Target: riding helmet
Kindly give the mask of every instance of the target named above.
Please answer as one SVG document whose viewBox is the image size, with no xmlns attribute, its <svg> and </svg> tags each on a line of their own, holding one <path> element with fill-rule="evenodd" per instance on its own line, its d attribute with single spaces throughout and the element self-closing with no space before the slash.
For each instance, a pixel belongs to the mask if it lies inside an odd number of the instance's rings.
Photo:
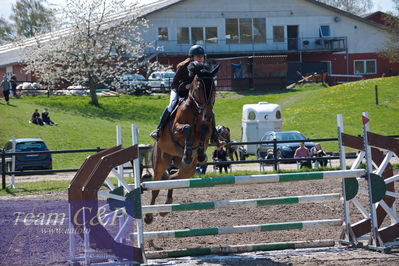
<svg viewBox="0 0 399 266">
<path fill-rule="evenodd" d="M 189 51 L 188 55 L 191 56 L 205 56 L 205 52 L 204 48 L 200 45 L 193 45 L 189 50 Z"/>
</svg>

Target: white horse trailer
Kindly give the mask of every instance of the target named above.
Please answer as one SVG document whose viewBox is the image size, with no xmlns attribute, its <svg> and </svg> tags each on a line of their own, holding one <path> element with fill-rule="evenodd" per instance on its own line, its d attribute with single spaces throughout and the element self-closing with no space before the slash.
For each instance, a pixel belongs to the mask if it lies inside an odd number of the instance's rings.
<svg viewBox="0 0 399 266">
<path fill-rule="evenodd" d="M 242 137 L 241 141 L 244 142 L 260 141 L 264 134 L 269 131 L 282 131 L 282 118 L 281 109 L 279 105 L 265 102 L 260 102 L 257 104 L 247 104 L 243 105 L 242 120 Z M 253 145 L 243 145 L 242 150 L 242 154 L 241 159 L 246 158 L 242 156 L 253 154 L 252 155 L 256 154 L 257 145 L 255 144 Z"/>
</svg>

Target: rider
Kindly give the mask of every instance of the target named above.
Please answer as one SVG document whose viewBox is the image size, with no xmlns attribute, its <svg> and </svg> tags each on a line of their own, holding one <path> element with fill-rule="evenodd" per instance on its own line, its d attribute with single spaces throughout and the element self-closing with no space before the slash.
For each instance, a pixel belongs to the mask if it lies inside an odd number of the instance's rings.
<svg viewBox="0 0 399 266">
<path fill-rule="evenodd" d="M 203 65 L 205 62 L 205 52 L 204 48 L 200 45 L 193 45 L 189 50 L 189 57 L 177 65 L 177 71 L 175 76 L 171 85 L 170 101 L 168 106 L 165 109 L 162 115 L 159 123 L 157 129 L 152 132 L 150 136 L 156 140 L 159 140 L 160 136 L 161 130 L 169 119 L 170 115 L 174 108 L 177 102 L 179 97 L 186 98 L 188 94 L 190 86 L 195 75 L 190 75 L 190 70 L 194 69 L 195 65 Z M 214 126 L 215 122 L 213 117 L 213 126 L 212 143 L 218 144 L 217 132 Z"/>
</svg>

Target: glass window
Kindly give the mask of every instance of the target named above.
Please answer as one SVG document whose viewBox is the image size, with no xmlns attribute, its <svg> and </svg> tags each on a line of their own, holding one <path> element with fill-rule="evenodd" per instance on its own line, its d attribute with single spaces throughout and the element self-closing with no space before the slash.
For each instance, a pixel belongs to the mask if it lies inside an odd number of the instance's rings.
<svg viewBox="0 0 399 266">
<path fill-rule="evenodd" d="M 364 73 L 364 66 L 363 61 L 355 61 L 355 74 L 359 74 Z"/>
<path fill-rule="evenodd" d="M 239 31 L 240 37 L 240 43 L 251 43 L 252 41 L 252 22 L 250 18 L 247 18 L 243 19 L 239 19 L 240 33 Z"/>
<path fill-rule="evenodd" d="M 355 60 L 354 65 L 354 73 L 357 74 L 375 74 L 376 72 L 376 60 Z"/>
<path fill-rule="evenodd" d="M 276 42 L 284 42 L 284 26 L 273 26 L 273 41 Z"/>
<path fill-rule="evenodd" d="M 217 35 L 217 27 L 206 27 L 205 30 L 205 34 L 206 42 L 209 43 L 216 43 L 218 42 Z"/>
<path fill-rule="evenodd" d="M 201 27 L 192 27 L 191 30 L 191 40 L 196 42 L 197 43 L 203 43 L 204 38 L 203 37 L 203 28 Z"/>
<path fill-rule="evenodd" d="M 226 26 L 226 43 L 238 43 L 238 19 L 227 19 L 225 20 Z"/>
<path fill-rule="evenodd" d="M 328 25 L 324 25 L 320 26 L 319 32 L 319 36 L 322 37 L 327 37 L 331 36 L 330 33 L 330 26 Z"/>
<path fill-rule="evenodd" d="M 168 39 L 168 28 L 166 27 L 162 27 L 158 28 L 158 40 L 163 41 L 167 41 Z"/>
<path fill-rule="evenodd" d="M 366 73 L 376 73 L 376 61 L 372 60 L 368 60 L 367 62 L 366 60 Z"/>
<path fill-rule="evenodd" d="M 257 43 L 265 43 L 266 41 L 266 31 L 265 26 L 266 22 L 264 18 L 254 18 L 253 21 L 253 30 L 254 42 Z"/>
<path fill-rule="evenodd" d="M 177 40 L 178 44 L 188 44 L 189 42 L 189 28 L 187 27 L 179 27 L 177 33 Z"/>
</svg>

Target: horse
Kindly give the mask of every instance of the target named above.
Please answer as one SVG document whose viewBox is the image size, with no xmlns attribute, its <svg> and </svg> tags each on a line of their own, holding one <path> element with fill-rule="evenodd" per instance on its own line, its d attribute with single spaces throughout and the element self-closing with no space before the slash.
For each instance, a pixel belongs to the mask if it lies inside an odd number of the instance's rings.
<svg viewBox="0 0 399 266">
<path fill-rule="evenodd" d="M 236 141 L 231 141 L 230 134 L 230 130 L 229 128 L 224 126 L 225 125 L 218 125 L 216 128 L 218 135 L 219 141 L 222 142 L 229 143 L 233 143 Z M 239 160 L 238 149 L 238 145 L 227 144 L 227 153 L 231 161 L 234 161 L 234 154 L 237 161 Z"/>
<path fill-rule="evenodd" d="M 197 164 L 202 165 L 207 162 L 206 150 L 213 131 L 212 123 L 214 118 L 213 112 L 213 108 L 216 96 L 216 89 L 214 79 L 219 67 L 218 66 L 211 70 L 201 65 L 197 65 L 193 71 L 194 78 L 189 87 L 188 97 L 179 104 L 172 113 L 167 125 L 162 128 L 160 138 L 154 145 L 152 158 L 153 164 L 153 180 L 183 179 L 192 177 L 196 172 L 196 168 Z M 173 201 L 173 190 L 169 189 L 167 194 L 167 198 L 165 204 L 171 204 Z M 153 190 L 150 204 L 154 205 L 160 190 Z M 153 215 L 150 213 L 145 216 L 144 221 L 148 224 L 153 221 Z M 169 175 L 166 170 L 174 166 L 177 170 Z M 160 213 L 162 217 L 168 213 Z"/>
</svg>

